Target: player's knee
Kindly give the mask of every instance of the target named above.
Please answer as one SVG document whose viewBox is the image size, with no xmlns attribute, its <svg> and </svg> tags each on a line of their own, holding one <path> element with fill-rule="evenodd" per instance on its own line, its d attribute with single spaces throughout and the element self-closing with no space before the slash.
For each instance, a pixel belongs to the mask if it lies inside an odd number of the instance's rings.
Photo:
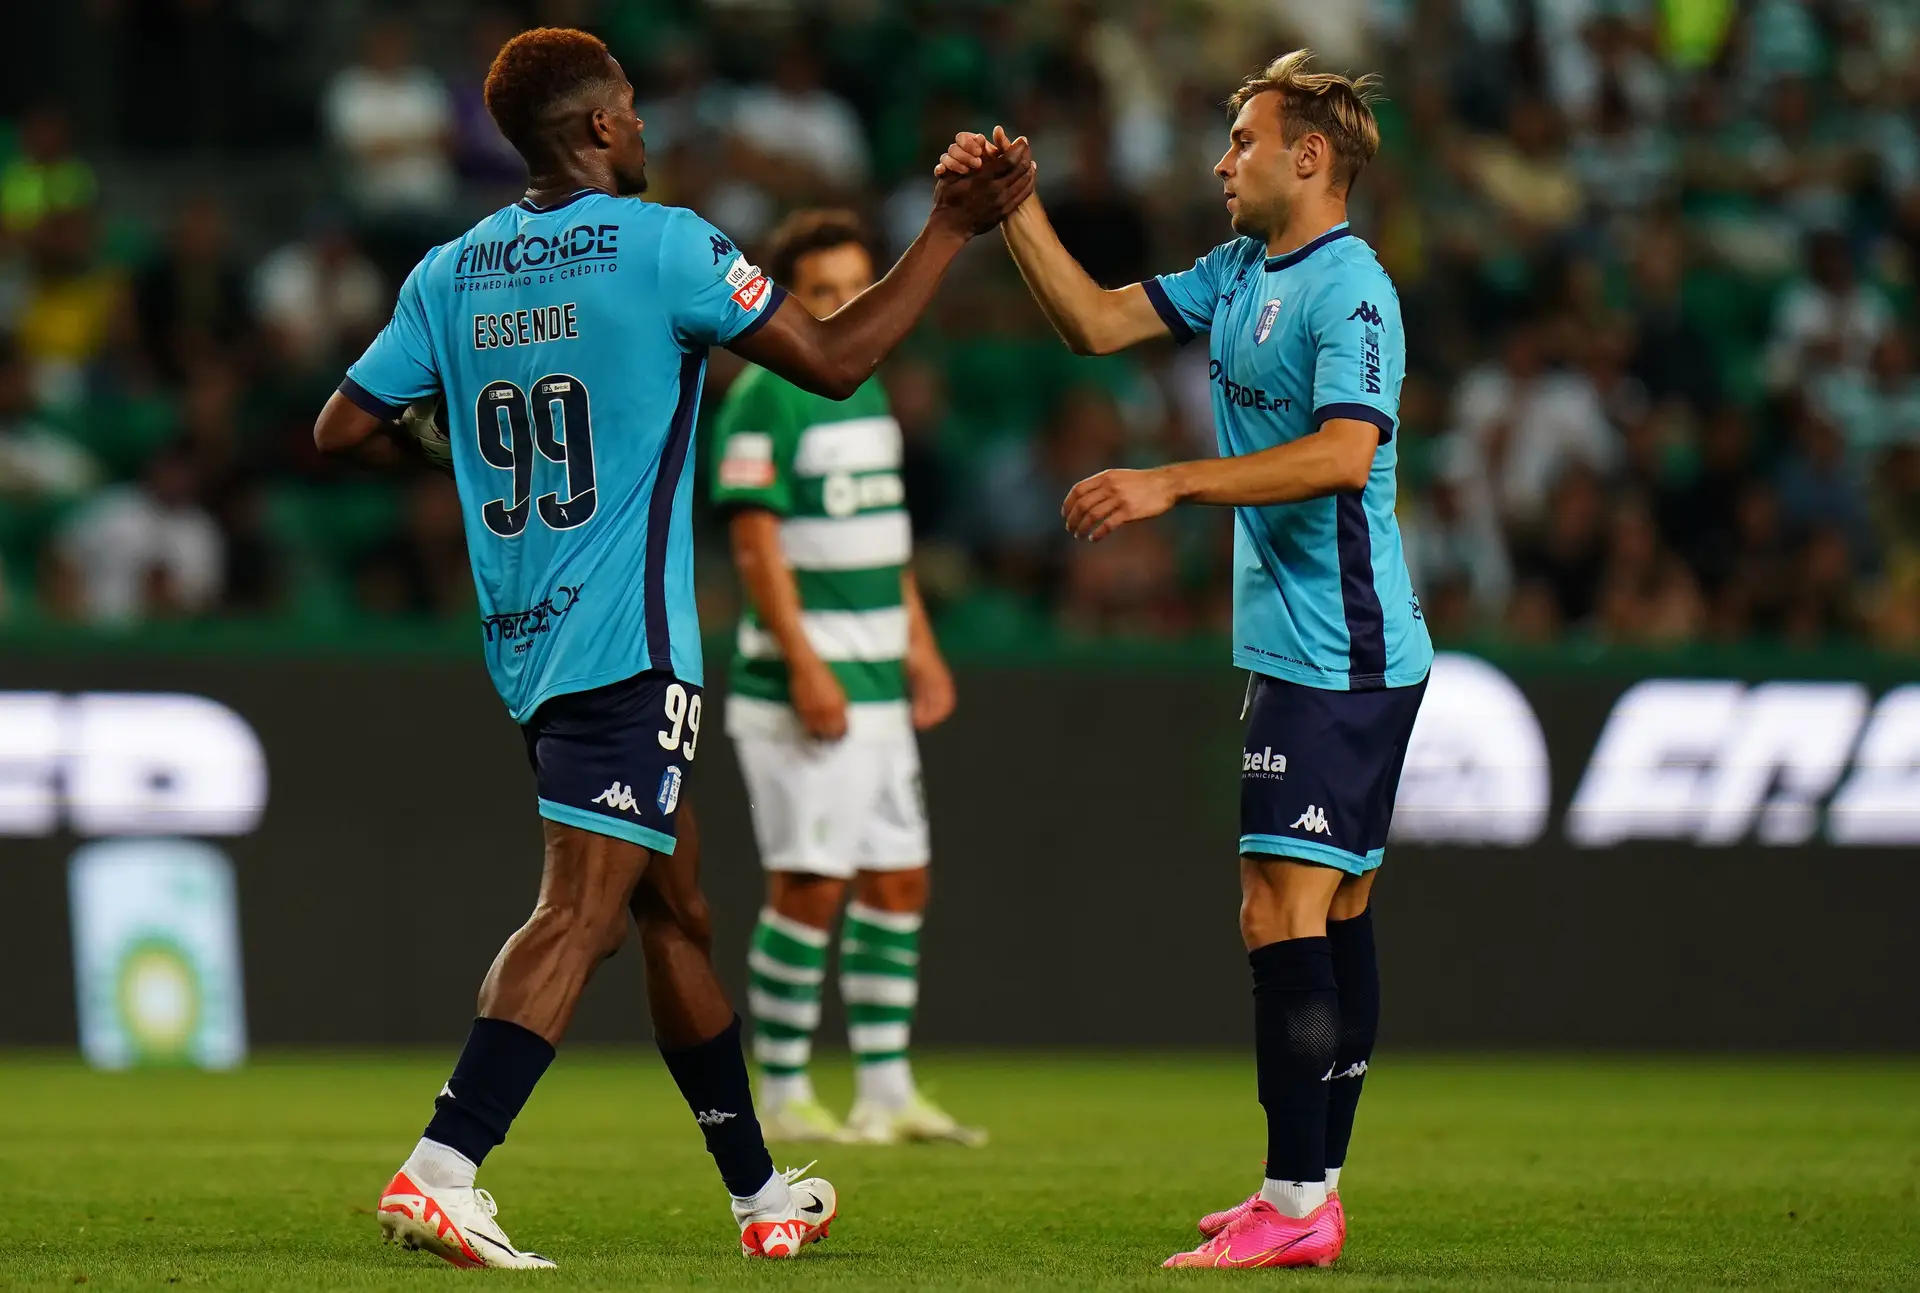
<svg viewBox="0 0 1920 1293">
<path fill-rule="evenodd" d="M 1239 923 L 1244 945 L 1250 950 L 1287 938 L 1282 913 L 1281 897 L 1255 868 L 1243 873 L 1242 900 L 1239 911 Z"/>
<path fill-rule="evenodd" d="M 1332 899 L 1327 916 L 1328 920 L 1343 921 L 1356 918 L 1366 911 L 1370 902 L 1370 893 L 1375 872 L 1369 872 L 1359 876 L 1349 876 L 1342 879 Z"/>
<path fill-rule="evenodd" d="M 929 868 L 922 866 L 900 871 L 866 871 L 859 874 L 856 891 L 859 901 L 878 910 L 897 913 L 915 913 L 925 910 L 930 890 Z"/>
<path fill-rule="evenodd" d="M 1297 896 L 1282 894 L 1264 887 L 1255 887 L 1244 891 L 1240 912 L 1240 927 L 1244 943 L 1249 950 L 1271 943 L 1294 939 L 1325 935 L 1325 908 L 1300 900 Z"/>
<path fill-rule="evenodd" d="M 1253 902 L 1249 896 L 1243 896 L 1239 914 L 1239 926 L 1244 945 L 1250 950 L 1264 945 L 1269 940 L 1261 937 L 1264 932 L 1264 923 L 1261 919 L 1260 914 L 1253 910 Z"/>
<path fill-rule="evenodd" d="M 782 916 L 813 928 L 825 930 L 831 927 L 845 898 L 847 882 L 840 878 L 809 873 L 776 871 L 769 873 L 769 906 Z"/>
</svg>

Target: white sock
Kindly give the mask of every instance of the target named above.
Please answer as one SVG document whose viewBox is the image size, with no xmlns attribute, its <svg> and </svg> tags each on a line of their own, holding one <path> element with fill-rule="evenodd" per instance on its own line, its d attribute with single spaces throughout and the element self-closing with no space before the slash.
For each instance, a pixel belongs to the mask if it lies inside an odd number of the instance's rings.
<svg viewBox="0 0 1920 1293">
<path fill-rule="evenodd" d="M 1342 1167 L 1333 1167 L 1326 1170 L 1326 1188 L 1329 1194 L 1337 1190 Z"/>
<path fill-rule="evenodd" d="M 473 1188 L 478 1165 L 453 1149 L 433 1140 L 421 1138 L 401 1169 L 417 1184 L 429 1189 Z"/>
<path fill-rule="evenodd" d="M 910 1102 L 916 1092 L 909 1061 L 904 1057 L 856 1065 L 856 1101 L 875 1103 L 887 1108 L 901 1108 Z"/>
<path fill-rule="evenodd" d="M 811 1101 L 815 1099 L 815 1093 L 808 1073 L 804 1071 L 790 1074 L 762 1074 L 759 1098 L 761 1104 L 770 1109 L 795 1101 Z"/>
<path fill-rule="evenodd" d="M 765 1184 L 751 1196 L 731 1196 L 736 1216 L 746 1216 L 770 1212 L 784 1211 L 791 1207 L 791 1193 L 788 1183 L 782 1174 L 776 1169 Z"/>
<path fill-rule="evenodd" d="M 1260 1196 L 1283 1215 L 1294 1219 L 1304 1218 L 1327 1201 L 1327 1181 L 1305 1182 L 1280 1181 L 1269 1178 L 1263 1181 Z"/>
</svg>

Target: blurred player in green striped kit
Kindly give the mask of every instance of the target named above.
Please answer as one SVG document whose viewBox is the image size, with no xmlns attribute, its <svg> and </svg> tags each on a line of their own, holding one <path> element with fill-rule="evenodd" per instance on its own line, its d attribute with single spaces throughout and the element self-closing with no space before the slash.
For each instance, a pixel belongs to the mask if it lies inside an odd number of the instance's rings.
<svg viewBox="0 0 1920 1293">
<path fill-rule="evenodd" d="M 749 367 L 730 389 L 718 415 L 713 498 L 728 512 L 733 556 L 749 601 L 738 628 L 725 726 L 738 751 L 769 891 L 749 952 L 755 1056 L 762 1073 L 759 1114 L 769 1139 L 882 1143 L 928 1139 L 984 1144 L 984 1132 L 963 1126 L 917 1091 L 906 1053 L 918 990 L 919 937 L 928 891 L 929 842 L 915 732 L 944 722 L 954 707 L 953 681 L 935 641 L 910 568 L 911 536 L 900 477 L 901 435 L 877 376 L 841 403 L 813 395 L 759 367 Z M 781 223 L 766 250 L 767 271 L 816 316 L 827 317 L 871 284 L 874 270 L 863 230 L 851 212 L 803 210 Z M 845 902 L 838 963 L 858 1081 L 854 1105 L 843 1125 L 816 1097 L 808 1072 L 834 926 Z"/>
</svg>

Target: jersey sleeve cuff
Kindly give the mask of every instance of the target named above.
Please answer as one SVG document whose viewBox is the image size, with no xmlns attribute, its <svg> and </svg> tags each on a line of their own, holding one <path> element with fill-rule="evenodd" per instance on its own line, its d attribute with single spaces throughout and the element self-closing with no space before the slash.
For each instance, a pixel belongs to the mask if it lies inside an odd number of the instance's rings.
<svg viewBox="0 0 1920 1293">
<path fill-rule="evenodd" d="M 1380 432 L 1380 443 L 1384 444 L 1392 440 L 1395 428 L 1395 418 L 1380 410 L 1358 402 L 1331 403 L 1319 407 L 1313 412 L 1312 422 L 1316 430 L 1328 421 L 1338 419 L 1348 419 L 1366 422 L 1376 426 Z"/>
<path fill-rule="evenodd" d="M 1151 304 L 1169 331 L 1176 344 L 1184 345 L 1196 335 L 1194 329 L 1187 322 L 1172 301 L 1158 278 L 1151 278 L 1143 281 L 1142 285 Z"/>
<path fill-rule="evenodd" d="M 399 418 L 406 410 L 407 404 L 391 404 L 376 397 L 349 376 L 344 378 L 336 389 L 359 409 L 384 422 L 390 422 Z"/>
<path fill-rule="evenodd" d="M 776 283 L 771 286 L 767 301 L 756 315 L 737 333 L 729 340 L 728 345 L 746 339 L 770 321 L 788 295 L 787 290 Z"/>
</svg>

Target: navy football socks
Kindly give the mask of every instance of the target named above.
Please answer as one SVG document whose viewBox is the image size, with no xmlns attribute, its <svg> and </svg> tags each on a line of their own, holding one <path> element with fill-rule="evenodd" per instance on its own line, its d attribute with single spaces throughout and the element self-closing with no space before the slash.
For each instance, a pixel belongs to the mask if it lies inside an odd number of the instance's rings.
<svg viewBox="0 0 1920 1293">
<path fill-rule="evenodd" d="M 1331 1174 L 1343 1167 L 1366 1072 L 1378 1032 L 1380 1001 L 1380 981 L 1370 909 L 1345 921 L 1329 921 L 1327 927 L 1333 968 L 1338 987 L 1339 1035 L 1331 1082 L 1329 1082 L 1325 1163 Z"/>
<path fill-rule="evenodd" d="M 476 1018 L 452 1075 L 435 1101 L 435 1113 L 424 1132 L 425 1138 L 451 1148 L 478 1166 L 494 1146 L 500 1144 L 554 1057 L 554 1047 L 536 1033 L 511 1022 L 483 1017 Z"/>
<path fill-rule="evenodd" d="M 691 1109 L 730 1194 L 738 1198 L 749 1198 L 762 1189 L 773 1175 L 773 1167 L 753 1105 L 747 1068 L 741 1043 L 742 1023 L 737 1014 L 728 1027 L 715 1037 L 691 1047 L 675 1049 L 661 1048 L 663 1059 Z"/>
<path fill-rule="evenodd" d="M 1339 1032 L 1339 1004 L 1328 937 L 1283 940 L 1254 949 L 1248 956 L 1253 975 L 1258 1092 L 1268 1118 L 1267 1180 L 1316 1184 L 1324 1179 L 1327 1147 L 1328 1074 L 1335 1061 Z"/>
</svg>

